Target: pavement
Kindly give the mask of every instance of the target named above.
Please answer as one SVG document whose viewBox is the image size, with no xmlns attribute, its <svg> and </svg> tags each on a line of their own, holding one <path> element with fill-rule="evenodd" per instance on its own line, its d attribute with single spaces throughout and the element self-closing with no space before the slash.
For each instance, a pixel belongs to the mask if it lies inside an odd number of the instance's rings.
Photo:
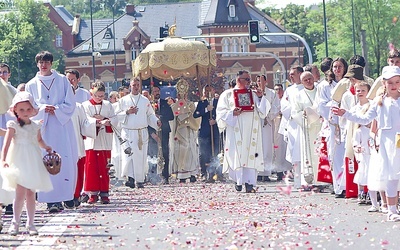
<svg viewBox="0 0 400 250">
<path fill-rule="evenodd" d="M 48 214 L 44 204 L 38 203 L 35 222 L 40 236 L 30 236 L 22 231 L 18 236 L 10 236 L 6 233 L 11 219 L 10 215 L 2 215 L 5 223 L 3 231 L 0 235 L 0 249 L 7 249 L 357 249 L 400 249 L 400 222 L 387 222 L 385 213 L 367 213 L 368 206 L 359 206 L 355 199 L 336 199 L 329 192 L 321 193 L 292 190 L 289 183 L 275 181 L 259 183 L 256 193 L 236 192 L 232 182 L 210 184 L 202 182 L 190 183 L 180 183 L 173 181 L 168 185 L 155 185 L 147 184 L 144 189 L 132 189 L 122 186 L 113 186 L 110 197 L 111 204 L 85 204 L 76 209 L 66 210 L 57 214 Z M 23 221 L 27 220 L 24 212 Z"/>
</svg>

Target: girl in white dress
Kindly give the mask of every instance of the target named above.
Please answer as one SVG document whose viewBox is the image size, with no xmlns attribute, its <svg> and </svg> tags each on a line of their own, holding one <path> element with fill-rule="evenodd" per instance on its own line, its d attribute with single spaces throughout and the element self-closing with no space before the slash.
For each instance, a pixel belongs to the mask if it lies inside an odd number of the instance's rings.
<svg viewBox="0 0 400 250">
<path fill-rule="evenodd" d="M 27 216 L 26 228 L 30 235 L 37 235 L 38 233 L 34 225 L 35 203 L 35 192 L 40 191 L 46 192 L 53 189 L 49 174 L 43 164 L 41 147 L 48 152 L 52 152 L 52 148 L 43 141 L 40 131 L 41 125 L 36 122 L 29 119 L 36 115 L 38 111 L 32 96 L 27 92 L 20 92 L 15 95 L 10 110 L 17 116 L 17 121 L 9 121 L 7 124 L 7 130 L 1 155 L 3 183 L 2 188 L 11 191 L 16 190 L 16 195 L 13 204 L 13 217 L 9 231 L 10 236 L 19 234 L 19 227 L 23 205 L 26 198 Z M 29 162 L 25 161 L 29 156 Z"/>
<path fill-rule="evenodd" d="M 377 102 L 373 103 L 365 115 L 358 115 L 354 113 L 346 112 L 346 110 L 338 108 L 331 108 L 334 113 L 347 119 L 365 125 L 376 119 L 379 137 L 379 150 L 378 155 L 379 159 L 376 163 L 376 168 L 380 168 L 380 175 L 376 177 L 384 185 L 388 207 L 387 221 L 400 221 L 400 216 L 397 211 L 396 205 L 398 201 L 398 188 L 400 176 L 400 145 L 400 116 L 400 67 L 394 66 L 385 66 L 383 70 L 382 76 L 384 80 L 384 85 L 386 89 L 386 95 L 379 98 Z"/>
</svg>

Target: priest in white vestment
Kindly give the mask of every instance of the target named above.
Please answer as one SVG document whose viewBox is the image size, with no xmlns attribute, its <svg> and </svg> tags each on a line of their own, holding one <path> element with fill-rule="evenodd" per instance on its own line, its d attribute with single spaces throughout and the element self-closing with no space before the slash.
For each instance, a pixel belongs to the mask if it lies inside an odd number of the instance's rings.
<svg viewBox="0 0 400 250">
<path fill-rule="evenodd" d="M 260 89 L 256 92 L 250 92 L 254 102 L 253 110 L 245 111 L 244 107 L 242 108 L 235 105 L 235 91 L 240 90 L 245 90 L 251 81 L 250 74 L 246 71 L 239 71 L 236 78 L 236 85 L 233 89 L 229 89 L 225 91 L 220 95 L 216 111 L 216 118 L 218 126 L 222 131 L 226 129 L 226 140 L 224 146 L 224 155 L 223 172 L 229 172 L 229 176 L 235 183 L 235 189 L 240 192 L 244 183 L 247 193 L 255 192 L 254 186 L 256 185 L 257 177 L 257 171 L 264 171 L 263 158 L 262 139 L 261 124 L 260 119 L 264 119 L 268 113 L 271 107 Z"/>
<path fill-rule="evenodd" d="M 39 113 L 32 119 L 37 120 L 43 120 L 43 126 L 41 131 L 43 139 L 62 157 L 62 166 L 59 174 L 51 176 L 53 186 L 53 190 L 49 192 L 38 192 L 38 202 L 46 202 L 50 213 L 57 212 L 63 209 L 61 201 L 68 203 L 68 207 L 73 206 L 73 199 L 76 183 L 78 154 L 76 144 L 77 146 L 74 128 L 71 118 L 75 110 L 76 102 L 74 94 L 70 83 L 66 77 L 51 69 L 53 60 L 53 56 L 49 51 L 44 51 L 37 54 L 35 59 L 39 70 L 35 77 L 28 82 L 26 86 L 26 91 L 30 93 L 39 107 Z"/>
<path fill-rule="evenodd" d="M 317 178 L 319 161 L 319 155 L 316 154 L 318 146 L 316 142 L 321 128 L 321 124 L 319 116 L 317 113 L 315 100 L 317 89 L 314 84 L 314 78 L 311 72 L 306 71 L 301 74 L 301 81 L 304 87 L 305 88 L 299 91 L 295 98 L 294 107 L 292 111 L 292 119 L 298 124 L 300 131 L 300 137 L 299 137 L 301 148 L 301 162 L 300 167 L 296 168 L 295 182 L 300 182 L 304 186 L 317 184 L 318 185 L 323 183 L 316 183 Z"/>
<path fill-rule="evenodd" d="M 257 84 L 260 89 L 263 90 L 263 94 L 269 103 L 271 108 L 266 117 L 261 121 L 262 133 L 263 148 L 264 162 L 264 171 L 258 172 L 259 179 L 266 181 L 270 181 L 269 177 L 271 174 L 273 167 L 274 145 L 274 120 L 280 112 L 280 100 L 276 94 L 274 90 L 270 89 L 267 85 L 267 80 L 265 75 L 257 76 Z"/>
<path fill-rule="evenodd" d="M 116 114 L 121 125 L 121 137 L 128 140 L 132 154 L 122 153 L 122 175 L 128 176 L 127 186 L 134 188 L 136 183 L 137 188 L 143 188 L 145 179 L 148 169 L 147 155 L 149 135 L 148 132 L 148 125 L 157 130 L 161 125 L 161 123 L 155 114 L 155 112 L 149 100 L 140 93 L 140 78 L 135 78 L 130 82 L 131 93 L 123 97 L 119 100 L 120 104 L 115 111 Z"/>
</svg>

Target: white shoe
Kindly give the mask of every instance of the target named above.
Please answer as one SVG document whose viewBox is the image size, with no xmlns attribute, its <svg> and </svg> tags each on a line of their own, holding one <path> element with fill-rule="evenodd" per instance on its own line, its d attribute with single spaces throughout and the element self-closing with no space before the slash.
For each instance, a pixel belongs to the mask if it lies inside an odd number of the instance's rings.
<svg viewBox="0 0 400 250">
<path fill-rule="evenodd" d="M 381 206 L 380 208 L 380 212 L 383 213 L 388 213 L 388 208 L 386 207 Z"/>
<path fill-rule="evenodd" d="M 38 232 L 35 226 L 33 225 L 29 225 L 31 226 L 27 226 L 27 228 L 26 228 L 30 236 L 34 236 L 38 235 Z"/>
<path fill-rule="evenodd" d="M 19 224 L 15 222 L 11 222 L 11 225 L 8 231 L 8 235 L 9 234 L 12 236 L 16 236 L 19 232 Z"/>
<path fill-rule="evenodd" d="M 375 207 L 376 206 L 371 206 L 368 210 L 368 212 L 379 212 L 380 211 L 379 208 Z"/>
<path fill-rule="evenodd" d="M 391 213 L 390 212 L 387 216 L 387 221 L 394 222 L 400 221 L 400 215 Z"/>
</svg>

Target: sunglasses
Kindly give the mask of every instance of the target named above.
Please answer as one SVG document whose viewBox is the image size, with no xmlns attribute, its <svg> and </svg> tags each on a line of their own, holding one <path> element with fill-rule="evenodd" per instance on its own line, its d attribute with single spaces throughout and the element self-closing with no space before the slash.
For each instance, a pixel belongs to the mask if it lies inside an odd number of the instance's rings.
<svg viewBox="0 0 400 250">
<path fill-rule="evenodd" d="M 247 80 L 245 81 L 249 82 L 252 80 L 250 78 L 238 78 L 240 79 Z"/>
</svg>

